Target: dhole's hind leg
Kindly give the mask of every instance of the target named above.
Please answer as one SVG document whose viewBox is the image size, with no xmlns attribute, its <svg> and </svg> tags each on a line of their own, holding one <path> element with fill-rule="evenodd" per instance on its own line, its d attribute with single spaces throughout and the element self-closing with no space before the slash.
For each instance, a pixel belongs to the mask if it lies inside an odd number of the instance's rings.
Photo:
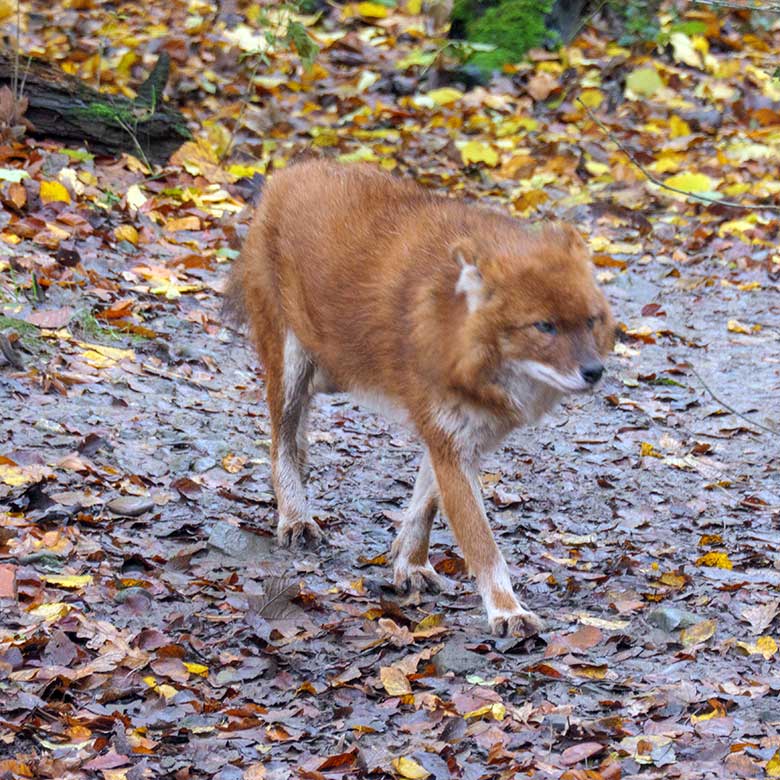
<svg viewBox="0 0 780 780">
<path fill-rule="evenodd" d="M 404 515 L 401 527 L 390 551 L 394 561 L 394 583 L 397 590 L 404 592 L 418 592 L 426 589 L 435 592 L 451 589 L 451 582 L 435 571 L 428 558 L 430 533 L 438 505 L 437 487 L 429 456 L 426 450 L 420 465 L 414 487 L 411 502 Z"/>
<path fill-rule="evenodd" d="M 271 417 L 272 435 L 271 457 L 272 461 L 272 473 L 279 515 L 277 530 L 278 541 L 283 546 L 290 546 L 302 542 L 318 540 L 321 534 L 318 527 L 309 514 L 305 491 L 302 480 L 301 468 L 305 459 L 305 430 L 301 430 L 304 424 L 311 395 L 311 380 L 315 365 L 292 332 L 288 330 L 285 335 L 280 361 L 268 361 L 267 370 L 269 409 Z"/>
</svg>

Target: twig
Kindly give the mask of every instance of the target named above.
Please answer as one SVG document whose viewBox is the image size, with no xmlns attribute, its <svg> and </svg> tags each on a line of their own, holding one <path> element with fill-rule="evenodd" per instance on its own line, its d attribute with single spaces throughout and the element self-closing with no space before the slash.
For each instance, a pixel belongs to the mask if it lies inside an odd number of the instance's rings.
<svg viewBox="0 0 780 780">
<path fill-rule="evenodd" d="M 693 0 L 694 3 L 713 7 L 719 7 L 736 10 L 758 11 L 780 13 L 780 3 L 768 2 L 764 5 L 744 4 L 740 3 L 735 0 Z"/>
<path fill-rule="evenodd" d="M 693 365 L 688 364 L 691 370 L 703 387 L 715 401 L 728 411 L 738 417 L 744 420 L 752 425 L 772 434 L 776 435 L 780 434 L 780 430 L 767 426 L 748 417 L 718 397 L 705 381 Z"/>
<path fill-rule="evenodd" d="M 780 206 L 772 204 L 747 204 L 713 198 L 669 185 L 653 175 L 639 162 L 633 154 L 614 134 L 601 120 L 597 118 L 584 102 L 578 97 L 577 102 L 582 106 L 592 121 L 597 124 L 610 140 L 614 142 L 630 161 L 651 183 L 664 189 L 709 204 L 750 211 L 765 210 L 780 211 Z"/>
</svg>

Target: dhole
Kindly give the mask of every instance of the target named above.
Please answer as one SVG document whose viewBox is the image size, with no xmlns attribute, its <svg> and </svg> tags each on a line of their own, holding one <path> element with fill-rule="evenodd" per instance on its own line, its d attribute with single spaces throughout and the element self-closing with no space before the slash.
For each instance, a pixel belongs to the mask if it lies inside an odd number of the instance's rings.
<svg viewBox="0 0 780 780">
<path fill-rule="evenodd" d="M 614 325 L 608 304 L 594 282 L 586 246 L 573 226 L 549 223 L 531 229 L 506 216 L 432 194 L 414 184 L 360 165 L 345 166 L 319 160 L 300 163 L 272 175 L 228 283 L 225 308 L 238 320 L 247 321 L 264 366 L 272 432 L 271 451 L 273 480 L 278 506 L 278 539 L 282 545 L 320 538 L 320 529 L 309 514 L 302 476 L 306 455 L 305 424 L 309 402 L 316 392 L 345 391 L 372 405 L 399 412 L 416 430 L 426 446 L 411 500 L 393 547 L 395 585 L 400 589 L 441 588 L 444 582 L 428 561 L 429 534 L 438 507 L 442 508 L 483 598 L 492 632 L 531 635 L 544 625 L 514 594 L 507 566 L 491 532 L 480 492 L 478 465 L 481 454 L 497 446 L 512 429 L 538 421 L 564 395 L 590 390 L 602 376 L 603 360 L 613 345 Z"/>
</svg>

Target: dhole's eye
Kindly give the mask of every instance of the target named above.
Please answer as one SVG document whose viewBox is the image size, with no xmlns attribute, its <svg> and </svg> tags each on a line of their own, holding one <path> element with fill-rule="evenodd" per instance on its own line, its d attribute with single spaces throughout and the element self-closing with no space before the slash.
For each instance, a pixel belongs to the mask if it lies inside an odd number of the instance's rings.
<svg viewBox="0 0 780 780">
<path fill-rule="evenodd" d="M 539 331 L 545 334 L 551 335 L 555 335 L 557 333 L 557 329 L 554 323 L 549 321 L 542 321 L 534 323 L 534 327 Z"/>
<path fill-rule="evenodd" d="M 586 324 L 587 328 L 591 330 L 593 329 L 596 323 L 598 317 L 592 316 L 587 319 Z"/>
</svg>

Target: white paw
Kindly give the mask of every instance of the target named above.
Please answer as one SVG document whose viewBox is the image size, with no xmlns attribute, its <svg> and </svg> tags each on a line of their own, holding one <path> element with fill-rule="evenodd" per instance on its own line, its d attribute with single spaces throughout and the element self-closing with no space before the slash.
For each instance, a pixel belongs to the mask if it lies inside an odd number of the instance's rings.
<svg viewBox="0 0 780 780">
<path fill-rule="evenodd" d="M 277 528 L 277 538 L 280 546 L 286 547 L 312 546 L 321 540 L 322 534 L 319 528 L 313 519 L 309 518 L 294 520 L 290 520 L 280 516 Z"/>
<path fill-rule="evenodd" d="M 497 636 L 504 637 L 510 636 L 529 637 L 536 635 L 545 630 L 545 622 L 535 613 L 524 608 L 518 603 L 517 608 L 510 612 L 506 611 L 489 611 L 488 620 L 491 633 Z"/>
<path fill-rule="evenodd" d="M 434 593 L 453 591 L 453 583 L 447 578 L 437 573 L 429 562 L 424 565 L 415 565 L 396 557 L 393 574 L 394 586 L 398 592 L 403 594 L 418 593 L 428 591 Z"/>
</svg>

